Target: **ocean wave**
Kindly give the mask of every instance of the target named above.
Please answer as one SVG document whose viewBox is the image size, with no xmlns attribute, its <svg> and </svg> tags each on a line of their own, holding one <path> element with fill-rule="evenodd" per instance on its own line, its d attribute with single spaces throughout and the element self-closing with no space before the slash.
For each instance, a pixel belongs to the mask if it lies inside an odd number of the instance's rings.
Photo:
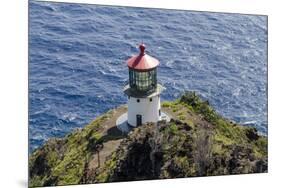
<svg viewBox="0 0 281 188">
<path fill-rule="evenodd" d="M 159 59 L 158 79 L 167 89 L 161 96 L 161 100 L 174 100 L 185 90 L 194 90 L 210 102 L 217 111 L 224 116 L 234 121 L 253 126 L 263 133 L 267 133 L 267 19 L 263 16 L 182 11 L 116 7 L 91 5 L 56 3 L 30 1 L 29 55 L 29 82 L 30 104 L 29 109 L 30 115 L 29 124 L 31 149 L 38 147 L 48 138 L 58 136 L 63 136 L 75 128 L 82 127 L 96 117 L 108 110 L 126 102 L 127 98 L 121 90 L 128 79 L 128 73 L 126 61 L 131 55 L 138 53 L 138 43 L 144 42 L 150 55 Z"/>
</svg>

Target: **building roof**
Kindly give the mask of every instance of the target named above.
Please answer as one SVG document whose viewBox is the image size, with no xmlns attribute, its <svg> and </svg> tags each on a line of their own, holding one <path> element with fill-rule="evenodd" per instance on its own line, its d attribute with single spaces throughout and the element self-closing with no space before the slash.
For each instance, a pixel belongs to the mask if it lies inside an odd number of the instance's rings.
<svg viewBox="0 0 281 188">
<path fill-rule="evenodd" d="M 156 67 L 159 65 L 159 61 L 157 59 L 150 56 L 145 53 L 145 46 L 146 45 L 142 44 L 139 46 L 140 52 L 139 54 L 132 57 L 127 60 L 127 64 L 129 68 L 131 68 L 135 70 L 143 71 L 155 68 Z"/>
</svg>

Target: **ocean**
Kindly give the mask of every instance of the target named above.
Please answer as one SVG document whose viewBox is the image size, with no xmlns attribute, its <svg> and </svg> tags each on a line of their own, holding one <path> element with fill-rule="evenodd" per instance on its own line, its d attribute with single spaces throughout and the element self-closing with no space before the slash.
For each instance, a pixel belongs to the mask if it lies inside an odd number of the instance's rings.
<svg viewBox="0 0 281 188">
<path fill-rule="evenodd" d="M 138 45 L 143 42 L 146 46 L 147 53 L 161 61 L 158 70 L 158 81 L 167 88 L 161 95 L 161 101 L 177 99 L 186 90 L 196 91 L 203 98 L 209 101 L 212 106 L 222 115 L 238 123 L 248 126 L 254 126 L 262 133 L 267 135 L 267 16 L 203 12 L 159 9 L 119 7 L 95 5 L 45 2 L 29 1 L 29 146 L 29 150 L 33 151 L 51 137 L 63 137 L 74 129 L 83 127 L 98 116 L 111 109 L 126 103 L 127 99 L 122 91 L 125 84 L 128 80 L 128 70 L 125 62 L 131 55 L 139 53 Z"/>
</svg>

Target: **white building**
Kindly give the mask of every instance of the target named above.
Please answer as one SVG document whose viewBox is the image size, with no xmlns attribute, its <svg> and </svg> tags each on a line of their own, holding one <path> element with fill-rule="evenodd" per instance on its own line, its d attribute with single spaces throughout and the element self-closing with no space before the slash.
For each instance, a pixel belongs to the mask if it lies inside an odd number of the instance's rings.
<svg viewBox="0 0 281 188">
<path fill-rule="evenodd" d="M 141 43 L 140 47 L 140 53 L 132 57 L 127 60 L 127 65 L 129 69 L 129 84 L 124 88 L 124 92 L 128 97 L 128 102 L 127 123 L 131 126 L 135 127 L 143 124 L 149 122 L 158 122 L 161 118 L 161 114 L 160 95 L 164 88 L 164 87 L 157 83 L 157 67 L 159 64 L 158 60 L 150 56 L 145 53 L 145 45 Z"/>
</svg>

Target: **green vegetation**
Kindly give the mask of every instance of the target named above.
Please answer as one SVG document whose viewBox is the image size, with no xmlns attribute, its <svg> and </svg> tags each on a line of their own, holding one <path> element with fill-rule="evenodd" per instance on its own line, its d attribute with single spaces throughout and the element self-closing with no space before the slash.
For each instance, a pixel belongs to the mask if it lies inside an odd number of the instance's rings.
<svg viewBox="0 0 281 188">
<path fill-rule="evenodd" d="M 115 152 L 114 151 L 110 158 L 106 161 L 104 167 L 100 170 L 101 172 L 100 174 L 96 176 L 96 181 L 99 182 L 107 182 L 109 179 L 112 174 L 113 176 L 114 170 L 116 167 L 117 161 L 117 157 Z"/>
<path fill-rule="evenodd" d="M 248 173 L 267 172 L 267 137 L 259 135 L 256 129 L 252 127 L 241 126 L 222 117 L 212 108 L 208 101 L 203 100 L 193 92 L 186 92 L 181 98 L 174 101 L 166 101 L 162 103 L 163 110 L 165 110 L 173 116 L 170 122 L 161 121 L 156 125 L 151 123 L 138 127 L 133 130 L 124 138 L 124 134 L 106 134 L 107 129 L 104 125 L 108 125 L 113 116 L 113 111 L 110 111 L 89 124 L 85 128 L 76 130 L 62 139 L 51 139 L 42 147 L 38 149 L 31 154 L 29 163 L 30 175 L 30 186 L 61 185 L 83 183 L 92 183 L 167 178 Z M 112 150 L 103 160 L 102 165 L 92 164 L 93 158 L 99 156 L 99 152 L 102 152 L 104 143 L 111 141 L 109 145 L 115 140 L 119 140 L 121 144 Z"/>
<path fill-rule="evenodd" d="M 92 122 L 83 129 L 78 129 L 72 133 L 68 134 L 65 139 L 57 139 L 49 140 L 43 147 L 38 149 L 31 155 L 29 163 L 30 174 L 31 178 L 29 184 L 30 187 L 52 185 L 58 185 L 75 184 L 79 183 L 82 177 L 84 172 L 84 168 L 88 160 L 90 155 L 95 151 L 95 145 L 101 140 L 102 136 L 100 132 L 102 128 L 101 123 L 108 119 L 113 112 L 110 112 L 98 118 Z M 43 175 L 41 171 L 45 171 Z"/>
<path fill-rule="evenodd" d="M 168 125 L 169 131 L 169 133 L 174 134 L 176 134 L 178 130 L 178 129 L 177 125 L 173 123 L 173 125 L 172 123 L 169 127 Z"/>
<path fill-rule="evenodd" d="M 197 113 L 200 114 L 204 115 L 204 117 L 207 121 L 211 123 L 215 123 L 219 120 L 221 119 L 221 118 L 209 104 L 209 102 L 207 101 L 203 101 L 199 96 L 194 93 L 196 92 L 187 92 L 180 98 L 180 102 L 184 103 L 188 108 Z"/>
<path fill-rule="evenodd" d="M 162 107 L 171 107 L 173 104 L 174 103 L 169 101 L 165 101 L 162 103 Z"/>
<path fill-rule="evenodd" d="M 204 101 L 197 95 L 193 92 L 186 92 L 180 99 L 181 102 L 186 104 L 189 108 L 196 113 L 203 115 L 204 119 L 213 125 L 215 134 L 214 139 L 213 148 L 220 148 L 216 144 L 227 146 L 234 144 L 237 145 L 244 145 L 244 146 L 248 145 L 250 140 L 250 145 L 252 140 L 247 137 L 247 132 L 254 132 L 252 133 L 257 134 L 256 128 L 250 127 L 240 126 L 231 122 L 217 114 L 217 112 L 210 106 L 208 101 Z M 267 138 L 260 135 L 254 143 L 253 148 L 257 156 L 262 156 L 267 155 Z"/>
</svg>

